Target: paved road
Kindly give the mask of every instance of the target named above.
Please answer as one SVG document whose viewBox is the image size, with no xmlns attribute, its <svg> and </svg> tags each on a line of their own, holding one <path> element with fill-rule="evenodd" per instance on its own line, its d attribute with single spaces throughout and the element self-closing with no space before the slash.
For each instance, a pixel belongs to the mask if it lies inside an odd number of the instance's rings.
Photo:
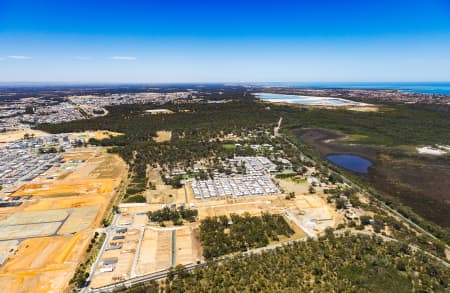
<svg viewBox="0 0 450 293">
<path fill-rule="evenodd" d="M 136 272 L 136 268 L 139 258 L 142 242 L 144 236 L 145 228 L 143 227 L 139 227 L 141 228 L 137 228 L 141 231 L 138 233 L 140 233 L 138 242 L 135 253 L 134 254 L 133 264 L 132 265 L 130 274 L 131 278 L 133 278 L 137 276 Z"/>
<path fill-rule="evenodd" d="M 101 247 L 98 255 L 94 263 L 91 268 L 89 275 L 89 276 L 86 281 L 87 286 L 81 289 L 80 293 L 85 293 L 90 292 L 89 287 L 88 287 L 92 280 L 95 272 L 96 271 L 99 264 L 105 251 L 105 249 L 108 244 L 111 237 L 111 235 L 115 230 L 115 224 L 120 216 L 117 214 L 115 214 L 112 221 L 111 225 L 109 227 L 102 229 L 96 229 L 96 232 L 103 233 L 107 234 L 106 235 L 105 239 Z"/>
</svg>

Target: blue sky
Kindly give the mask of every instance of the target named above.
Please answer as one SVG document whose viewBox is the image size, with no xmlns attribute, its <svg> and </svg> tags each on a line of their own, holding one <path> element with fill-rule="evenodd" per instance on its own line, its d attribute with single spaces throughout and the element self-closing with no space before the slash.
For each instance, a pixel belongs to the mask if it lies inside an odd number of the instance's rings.
<svg viewBox="0 0 450 293">
<path fill-rule="evenodd" d="M 321 82 L 326 81 L 450 81 L 450 0 L 335 1 L 238 1 L 234 0 L 220 1 L 113 1 L 74 0 L 60 1 L 42 0 L 38 1 L 0 0 L 0 81 L 93 82 L 200 82 L 277 81 Z"/>
</svg>

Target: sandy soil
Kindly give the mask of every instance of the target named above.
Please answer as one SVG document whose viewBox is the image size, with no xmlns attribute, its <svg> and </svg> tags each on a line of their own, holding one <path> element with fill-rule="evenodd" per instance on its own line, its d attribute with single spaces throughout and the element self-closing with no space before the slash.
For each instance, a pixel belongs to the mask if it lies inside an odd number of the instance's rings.
<svg viewBox="0 0 450 293">
<path fill-rule="evenodd" d="M 170 141 L 172 136 L 172 132 L 170 131 L 165 131 L 161 130 L 156 132 L 157 136 L 157 137 L 154 138 L 155 141 L 159 143 L 160 142 Z"/>
<path fill-rule="evenodd" d="M 303 183 L 297 183 L 289 180 L 281 179 L 276 179 L 276 182 L 279 183 L 280 187 L 287 193 L 291 192 L 295 192 L 295 196 L 296 195 L 306 194 L 309 193 L 309 185 L 307 182 Z"/>
<path fill-rule="evenodd" d="M 88 138 L 94 138 L 98 140 L 103 140 L 101 139 L 109 138 L 115 136 L 122 135 L 124 134 L 116 132 L 105 130 L 99 130 L 95 131 L 87 131 L 73 134 L 76 135 L 78 137 L 82 136 L 86 136 Z"/>
<path fill-rule="evenodd" d="M 165 185 L 160 176 L 158 168 L 149 168 L 147 175 L 151 183 L 155 185 L 156 189 L 154 190 L 147 190 L 143 193 L 146 198 L 148 203 L 163 203 L 167 204 L 176 203 L 180 203 L 185 202 L 184 188 L 174 188 L 168 185 Z"/>
<path fill-rule="evenodd" d="M 172 255 L 171 251 L 172 247 L 172 231 L 168 229 L 155 229 L 149 228 L 145 230 L 144 237 L 142 243 L 136 271 L 138 275 L 147 273 L 154 272 L 166 269 L 170 267 L 172 263 Z"/>
<path fill-rule="evenodd" d="M 48 136 L 49 134 L 45 132 L 37 130 L 31 129 L 24 129 L 22 130 L 17 130 L 9 131 L 2 133 L 0 133 L 0 146 L 6 143 L 8 143 L 17 140 L 23 139 L 25 134 L 34 135 L 35 137 L 39 137 Z"/>
<path fill-rule="evenodd" d="M 109 154 L 98 148 L 79 148 L 64 154 L 64 160 L 87 160 L 79 165 L 73 170 L 65 171 L 57 167 L 52 168 L 47 172 L 65 176 L 58 176 L 54 179 L 48 179 L 44 176 L 34 180 L 17 191 L 14 195 L 32 194 L 34 200 L 14 209 L 7 209 L 10 214 L 5 214 L 6 209 L 2 209 L 3 224 L 7 224 L 6 229 L 2 228 L 2 234 L 22 226 L 34 227 L 25 229 L 39 235 L 45 234 L 53 236 L 26 239 L 21 242 L 17 250 L 0 269 L 0 282 L 8 292 L 62 292 L 67 285 L 84 253 L 93 233 L 95 228 L 99 226 L 105 212 L 121 181 L 125 178 L 127 171 L 125 163 L 117 156 Z M 15 232 L 6 236 L 13 237 Z"/>
<path fill-rule="evenodd" d="M 199 238 L 199 228 L 185 227 L 186 228 L 176 230 L 176 265 L 180 264 L 185 265 L 190 264 L 194 264 L 198 261 L 202 261 L 202 255 L 201 246 Z"/>
<path fill-rule="evenodd" d="M 344 109 L 348 110 L 362 112 L 378 112 L 380 110 L 379 107 L 375 106 L 357 106 L 355 107 L 347 107 Z"/>
<path fill-rule="evenodd" d="M 169 114 L 173 114 L 174 112 L 168 109 L 148 109 L 150 110 L 146 110 L 145 112 L 152 115 L 156 115 Z"/>
</svg>

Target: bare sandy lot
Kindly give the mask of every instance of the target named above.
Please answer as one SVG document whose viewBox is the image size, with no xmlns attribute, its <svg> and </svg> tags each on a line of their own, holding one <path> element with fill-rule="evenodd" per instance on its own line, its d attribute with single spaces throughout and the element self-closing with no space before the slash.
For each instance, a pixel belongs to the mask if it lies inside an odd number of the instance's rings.
<svg viewBox="0 0 450 293">
<path fill-rule="evenodd" d="M 118 156 L 109 154 L 99 148 L 82 148 L 72 150 L 64 154 L 64 161 L 77 160 L 86 160 L 70 170 L 62 170 L 56 166 L 47 172 L 56 174 L 55 179 L 48 179 L 44 176 L 37 178 L 17 191 L 14 195 L 33 194 L 33 200 L 15 208 L 2 209 L 0 237 L 5 239 L 20 238 L 20 243 L 17 250 L 12 254 L 4 265 L 0 267 L 0 282 L 8 292 L 62 292 L 68 284 L 92 237 L 95 228 L 99 226 L 105 212 L 127 172 L 126 165 Z M 37 238 L 27 238 L 32 236 Z"/>
<path fill-rule="evenodd" d="M 20 129 L 22 130 L 17 130 L 9 131 L 2 133 L 0 133 L 0 146 L 1 146 L 6 143 L 21 139 L 23 139 L 26 134 L 31 135 L 29 136 L 39 137 L 48 136 L 49 134 L 45 132 L 37 130 L 31 129 Z"/>
<path fill-rule="evenodd" d="M 153 139 L 157 142 L 161 142 L 170 141 L 172 136 L 172 132 L 170 131 L 166 131 L 160 130 L 162 131 L 157 131 L 156 134 L 157 136 Z"/>
<path fill-rule="evenodd" d="M 136 271 L 137 275 L 154 272 L 162 270 L 169 268 L 172 264 L 172 230 L 168 229 L 157 229 L 147 228 L 144 233 L 144 237 L 142 243 Z"/>
<path fill-rule="evenodd" d="M 309 185 L 307 182 L 303 183 L 297 183 L 289 180 L 281 179 L 276 179 L 276 181 L 285 192 L 295 192 L 296 195 L 305 194 L 309 193 Z"/>
<path fill-rule="evenodd" d="M 185 197 L 184 188 L 174 188 L 171 186 L 164 184 L 159 173 L 159 168 L 149 168 L 147 175 L 150 182 L 157 188 L 154 190 L 147 190 L 143 193 L 146 198 L 148 203 L 163 203 L 167 204 L 174 203 L 180 203 L 185 202 Z"/>
<path fill-rule="evenodd" d="M 198 261 L 202 261 L 202 253 L 201 246 L 199 238 L 199 228 L 186 227 L 181 229 L 176 230 L 176 258 L 175 263 L 176 265 L 180 264 L 185 265 L 190 264 L 194 264 Z"/>
</svg>

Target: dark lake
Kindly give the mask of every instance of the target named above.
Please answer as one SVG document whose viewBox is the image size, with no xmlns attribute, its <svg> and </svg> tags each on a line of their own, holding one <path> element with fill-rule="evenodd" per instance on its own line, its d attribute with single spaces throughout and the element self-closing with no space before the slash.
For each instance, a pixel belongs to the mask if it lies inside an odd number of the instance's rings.
<svg viewBox="0 0 450 293">
<path fill-rule="evenodd" d="M 364 158 L 357 155 L 347 154 L 338 154 L 334 155 L 330 155 L 326 156 L 327 159 L 333 163 L 343 168 L 351 171 L 356 173 L 367 174 L 368 172 L 368 168 L 373 165 L 372 162 Z"/>
</svg>

